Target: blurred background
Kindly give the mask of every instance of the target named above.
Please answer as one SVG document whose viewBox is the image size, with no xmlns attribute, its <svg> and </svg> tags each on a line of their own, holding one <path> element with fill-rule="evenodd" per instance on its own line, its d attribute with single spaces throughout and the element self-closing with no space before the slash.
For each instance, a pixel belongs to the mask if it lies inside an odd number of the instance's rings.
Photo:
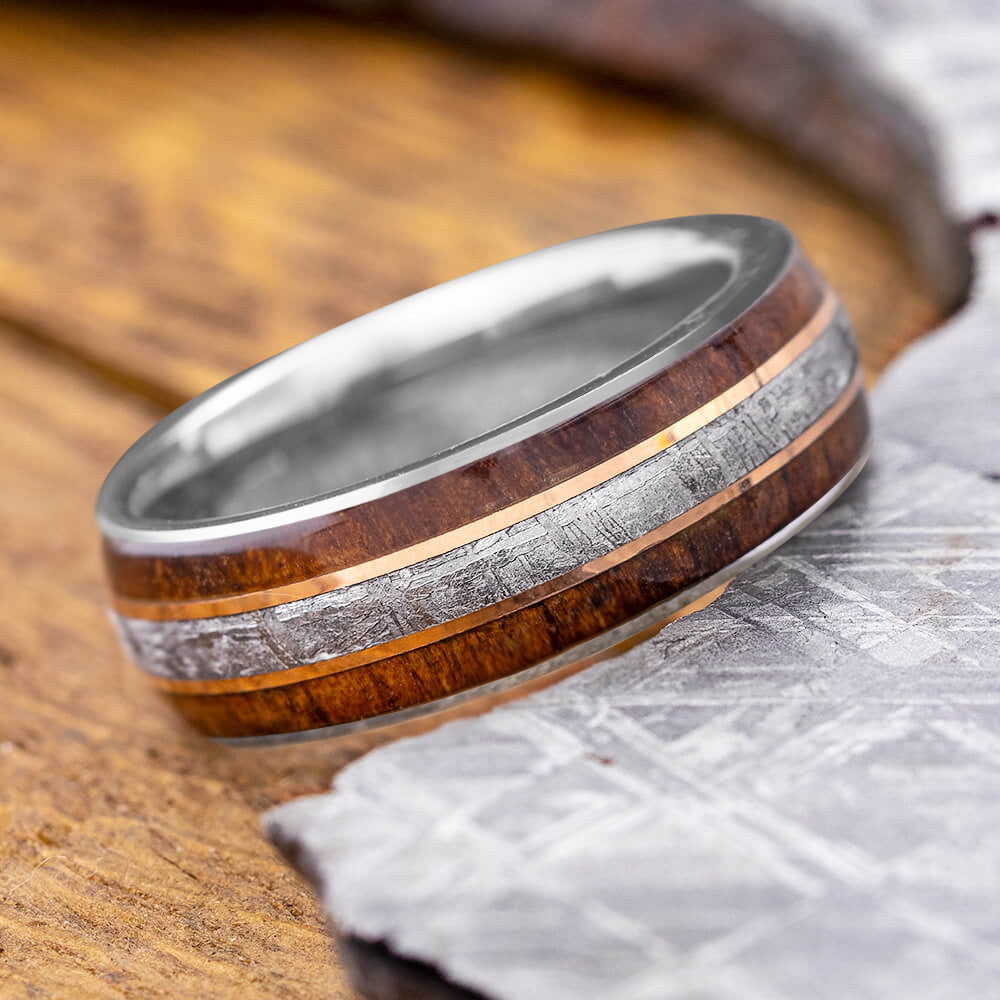
<svg viewBox="0 0 1000 1000">
<path fill-rule="evenodd" d="M 0 857 L 0 973 L 18 996 L 349 996 L 313 897 L 265 843 L 258 830 L 258 810 L 318 788 L 357 750 L 318 745 L 257 754 L 210 746 L 187 732 L 123 661 L 104 615 L 92 501 L 110 465 L 139 434 L 176 405 L 230 374 L 340 322 L 440 281 L 547 244 L 649 219 L 706 212 L 760 213 L 788 223 L 844 299 L 855 322 L 870 375 L 953 304 L 963 282 L 927 283 L 927 252 L 909 238 L 919 228 L 930 245 L 942 225 L 919 134 L 851 116 L 859 97 L 840 58 L 800 54 L 796 77 L 782 57 L 800 42 L 733 3 L 688 4 L 485 2 L 200 5 L 150 3 L 7 3 L 0 8 L 0 562 L 5 598 L 0 614 Z M 893 199 L 913 179 L 914 209 Z"/>
<path fill-rule="evenodd" d="M 889 322 L 907 330 L 926 326 L 933 312 L 885 215 L 701 104 L 647 85 L 591 76 L 549 55 L 467 43 L 400 16 L 345 19 L 327 6 L 149 4 L 4 4 L 0 17 L 0 184 L 5 221 L 0 234 L 0 319 L 66 348 L 171 407 L 249 363 L 361 313 L 444 279 L 547 244 L 653 218 L 717 211 L 763 214 L 787 222 L 843 295 L 860 329 Z"/>
</svg>

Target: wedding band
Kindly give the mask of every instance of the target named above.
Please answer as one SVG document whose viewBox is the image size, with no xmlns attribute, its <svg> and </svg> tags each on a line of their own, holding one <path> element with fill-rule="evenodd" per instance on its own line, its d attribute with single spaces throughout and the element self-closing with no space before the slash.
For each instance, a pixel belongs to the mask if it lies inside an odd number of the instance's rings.
<svg viewBox="0 0 1000 1000">
<path fill-rule="evenodd" d="M 870 429 L 854 340 L 842 309 L 783 225 L 761 218 L 723 215 L 668 220 L 620 229 L 544 249 L 440 285 L 335 328 L 223 382 L 162 420 L 125 453 L 106 479 L 97 504 L 115 620 L 128 654 L 190 722 L 212 738 L 255 741 L 354 731 L 533 688 L 657 627 L 786 539 L 839 495 L 868 457 Z"/>
</svg>

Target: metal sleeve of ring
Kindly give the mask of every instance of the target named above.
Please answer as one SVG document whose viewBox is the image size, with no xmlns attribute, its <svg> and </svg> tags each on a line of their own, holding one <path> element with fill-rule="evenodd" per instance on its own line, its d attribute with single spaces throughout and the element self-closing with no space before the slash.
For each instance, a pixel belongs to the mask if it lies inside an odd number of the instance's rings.
<svg viewBox="0 0 1000 1000">
<path fill-rule="evenodd" d="M 351 731 L 530 690 L 661 625 L 798 530 L 845 489 L 868 456 L 870 429 L 853 336 L 842 310 L 784 226 L 751 216 L 703 216 L 634 226 L 548 248 L 433 288 L 330 331 L 220 384 L 165 419 L 135 444 L 112 470 L 97 501 L 115 617 L 126 650 L 185 717 L 211 737 L 260 740 Z"/>
</svg>

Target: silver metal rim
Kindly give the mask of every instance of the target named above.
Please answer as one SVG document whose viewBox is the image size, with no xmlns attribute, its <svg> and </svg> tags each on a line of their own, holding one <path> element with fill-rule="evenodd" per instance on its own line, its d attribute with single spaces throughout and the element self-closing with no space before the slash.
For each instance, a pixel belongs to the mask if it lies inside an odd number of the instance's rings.
<svg viewBox="0 0 1000 1000">
<path fill-rule="evenodd" d="M 432 288 L 338 327 L 236 375 L 181 407 L 150 430 L 131 447 L 110 472 L 97 500 L 97 519 L 104 535 L 115 540 L 168 548 L 250 534 L 323 516 L 391 493 L 463 465 L 569 419 L 633 387 L 677 357 L 679 345 L 685 354 L 718 333 L 761 298 L 783 275 L 797 251 L 795 239 L 782 224 L 752 216 L 716 215 L 671 219 L 614 230 L 540 250 Z M 439 302 L 442 296 L 460 288 L 463 281 L 604 236 L 639 231 L 659 226 L 699 234 L 733 250 L 734 274 L 724 288 L 672 329 L 682 333 L 668 348 L 636 359 L 611 376 L 466 444 L 428 458 L 418 464 L 354 486 L 282 506 L 237 516 L 196 521 L 148 521 L 129 513 L 127 499 L 138 475 L 156 461 L 166 440 L 194 429 L 209 415 L 252 392 L 256 384 L 268 383 L 302 363 L 331 338 L 344 336 L 350 329 L 374 316 Z"/>
</svg>

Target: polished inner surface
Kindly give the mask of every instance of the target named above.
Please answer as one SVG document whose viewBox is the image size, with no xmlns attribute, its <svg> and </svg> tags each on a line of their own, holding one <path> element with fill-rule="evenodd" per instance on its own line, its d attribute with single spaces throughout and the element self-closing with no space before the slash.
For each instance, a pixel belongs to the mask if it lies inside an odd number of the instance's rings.
<svg viewBox="0 0 1000 1000">
<path fill-rule="evenodd" d="M 451 460 L 457 466 L 581 412 L 690 350 L 711 333 L 712 302 L 725 300 L 728 313 L 749 305 L 736 299 L 761 290 L 743 286 L 747 269 L 763 276 L 787 250 L 787 237 L 769 229 L 756 265 L 748 269 L 732 241 L 682 225 L 659 223 L 619 230 L 544 250 L 472 274 L 405 299 L 312 339 L 218 386 L 172 416 L 128 454 L 105 488 L 117 487 L 123 517 L 136 523 L 168 526 L 244 517 L 343 493 L 352 501 L 363 492 L 400 485 Z"/>
<path fill-rule="evenodd" d="M 236 515 L 343 488 L 410 465 L 502 426 L 600 377 L 650 346 L 668 329 L 708 298 L 725 280 L 729 271 L 722 263 L 706 263 L 619 293 L 610 281 L 596 283 L 532 310 L 513 315 L 508 322 L 489 330 L 475 330 L 445 346 L 417 356 L 384 361 L 344 390 L 326 409 L 252 443 L 158 497 L 145 513 L 165 519 Z"/>
</svg>

